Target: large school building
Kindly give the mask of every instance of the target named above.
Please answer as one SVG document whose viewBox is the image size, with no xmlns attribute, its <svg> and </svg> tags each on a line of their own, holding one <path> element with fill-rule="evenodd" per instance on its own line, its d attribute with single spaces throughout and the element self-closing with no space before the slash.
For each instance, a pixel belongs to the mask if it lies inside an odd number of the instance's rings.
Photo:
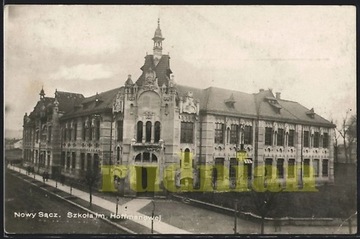
<svg viewBox="0 0 360 239">
<path fill-rule="evenodd" d="M 170 56 L 163 54 L 162 44 L 164 40 L 159 23 L 153 38 L 153 54 L 146 55 L 144 64 L 141 68 L 141 75 L 135 79 L 129 75 L 121 87 L 88 97 L 76 93 L 56 91 L 53 97 L 46 97 L 44 91 L 40 90 L 40 98 L 31 113 L 24 116 L 23 131 L 23 156 L 25 164 L 33 166 L 40 173 L 47 171 L 54 177 L 60 174 L 71 180 L 82 180 L 89 171 L 99 175 L 97 187 L 105 191 L 118 190 L 125 195 L 138 196 L 143 194 L 162 195 L 170 191 L 206 190 L 225 191 L 249 189 L 254 182 L 275 182 L 282 187 L 296 187 L 307 182 L 317 183 L 333 182 L 333 147 L 334 125 L 314 112 L 296 102 L 282 99 L 280 93 L 262 89 L 252 94 L 213 87 L 200 89 L 182 85 L 180 78 L 175 81 L 170 66 Z"/>
</svg>

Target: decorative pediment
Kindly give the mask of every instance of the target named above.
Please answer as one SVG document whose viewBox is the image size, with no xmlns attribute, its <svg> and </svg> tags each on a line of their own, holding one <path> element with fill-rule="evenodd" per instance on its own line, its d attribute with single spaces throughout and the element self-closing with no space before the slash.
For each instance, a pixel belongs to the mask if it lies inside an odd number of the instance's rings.
<svg viewBox="0 0 360 239">
<path fill-rule="evenodd" d="M 145 73 L 145 85 L 154 85 L 155 83 L 156 76 L 156 72 L 150 67 Z"/>
<path fill-rule="evenodd" d="M 113 113 L 115 113 L 122 112 L 123 110 L 123 100 L 122 96 L 120 92 L 118 92 L 115 99 L 114 98 L 113 105 L 113 109 L 112 107 Z"/>
<path fill-rule="evenodd" d="M 200 113 L 199 112 L 199 103 L 195 101 L 193 97 L 193 93 L 191 92 L 187 92 L 186 97 L 185 95 L 184 99 L 180 98 L 180 113 L 196 114 Z"/>
</svg>

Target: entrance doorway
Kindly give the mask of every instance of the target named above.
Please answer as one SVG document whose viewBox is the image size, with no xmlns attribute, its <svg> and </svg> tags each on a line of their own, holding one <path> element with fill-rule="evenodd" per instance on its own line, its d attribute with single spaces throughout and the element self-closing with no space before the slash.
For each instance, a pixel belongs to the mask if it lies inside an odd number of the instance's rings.
<svg viewBox="0 0 360 239">
<path fill-rule="evenodd" d="M 135 167 L 136 171 L 136 195 L 142 197 L 152 197 L 154 196 L 155 186 L 157 167 L 145 166 L 147 167 L 141 166 L 137 166 Z"/>
</svg>

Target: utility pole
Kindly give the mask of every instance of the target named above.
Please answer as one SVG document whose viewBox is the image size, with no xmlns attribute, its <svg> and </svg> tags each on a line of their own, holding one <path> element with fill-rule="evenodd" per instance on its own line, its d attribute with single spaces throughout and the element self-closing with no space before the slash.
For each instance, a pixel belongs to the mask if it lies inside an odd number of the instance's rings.
<svg viewBox="0 0 360 239">
<path fill-rule="evenodd" d="M 237 234 L 237 217 L 238 205 L 238 201 L 236 198 L 234 206 L 234 234 Z"/>
<path fill-rule="evenodd" d="M 153 230 L 154 218 L 155 204 L 153 200 L 152 199 L 153 208 L 151 218 L 151 234 L 153 234 Z"/>
</svg>

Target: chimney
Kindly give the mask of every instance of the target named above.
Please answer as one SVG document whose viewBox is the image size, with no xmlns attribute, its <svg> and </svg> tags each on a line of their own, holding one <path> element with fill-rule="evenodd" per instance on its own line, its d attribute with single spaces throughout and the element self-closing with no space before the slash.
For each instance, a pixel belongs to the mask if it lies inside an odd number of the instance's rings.
<svg viewBox="0 0 360 239">
<path fill-rule="evenodd" d="M 265 90 L 262 88 L 258 90 L 260 91 L 258 92 L 263 92 Z"/>
<path fill-rule="evenodd" d="M 276 92 L 276 99 L 280 100 L 281 98 L 281 93 L 280 92 Z"/>
</svg>

